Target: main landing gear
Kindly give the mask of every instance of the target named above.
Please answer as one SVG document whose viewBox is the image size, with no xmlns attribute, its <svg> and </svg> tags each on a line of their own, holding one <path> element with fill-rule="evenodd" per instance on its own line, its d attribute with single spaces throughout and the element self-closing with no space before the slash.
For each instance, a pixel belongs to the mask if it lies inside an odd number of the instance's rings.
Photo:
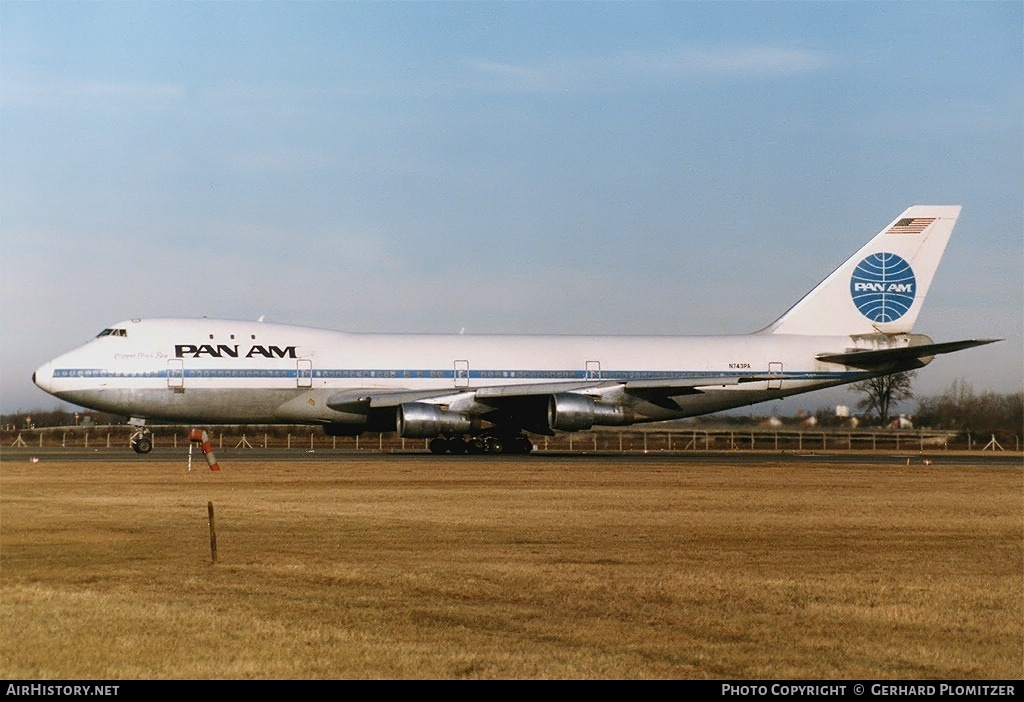
<svg viewBox="0 0 1024 702">
<path fill-rule="evenodd" d="M 485 434 L 472 437 L 468 439 L 457 435 L 433 438 L 429 443 L 429 448 L 432 453 L 439 454 L 449 453 L 454 455 L 469 454 L 529 454 L 533 449 L 533 443 L 526 435 L 522 434 L 507 437 L 490 434 Z"/>
</svg>

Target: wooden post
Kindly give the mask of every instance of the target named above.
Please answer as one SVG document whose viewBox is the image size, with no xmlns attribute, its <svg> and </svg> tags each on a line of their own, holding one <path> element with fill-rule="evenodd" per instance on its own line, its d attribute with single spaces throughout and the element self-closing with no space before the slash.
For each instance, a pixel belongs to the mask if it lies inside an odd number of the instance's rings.
<svg viewBox="0 0 1024 702">
<path fill-rule="evenodd" d="M 214 507 L 212 501 L 208 501 L 208 513 L 210 537 L 211 558 L 214 565 L 217 561 L 217 553 L 216 534 L 214 514 Z"/>
</svg>

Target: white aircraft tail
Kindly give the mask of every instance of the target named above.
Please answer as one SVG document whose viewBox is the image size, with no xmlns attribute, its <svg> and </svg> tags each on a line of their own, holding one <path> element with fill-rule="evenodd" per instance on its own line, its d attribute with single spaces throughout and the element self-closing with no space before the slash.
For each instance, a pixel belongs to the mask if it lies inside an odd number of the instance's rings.
<svg viewBox="0 0 1024 702">
<path fill-rule="evenodd" d="M 904 212 L 772 324 L 760 333 L 812 335 L 828 335 L 893 334 L 910 332 L 921 308 L 935 272 L 960 212 L 961 206 L 912 206 Z"/>
</svg>

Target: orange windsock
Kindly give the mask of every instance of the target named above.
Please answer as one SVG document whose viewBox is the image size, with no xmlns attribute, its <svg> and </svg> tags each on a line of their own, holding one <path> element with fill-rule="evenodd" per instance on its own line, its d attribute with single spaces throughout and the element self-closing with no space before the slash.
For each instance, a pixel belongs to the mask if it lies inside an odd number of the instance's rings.
<svg viewBox="0 0 1024 702">
<path fill-rule="evenodd" d="M 200 443 L 202 451 L 210 467 L 210 471 L 219 471 L 220 469 L 212 449 L 207 432 L 201 429 L 193 429 L 190 434 L 190 440 L 196 443 Z"/>
</svg>

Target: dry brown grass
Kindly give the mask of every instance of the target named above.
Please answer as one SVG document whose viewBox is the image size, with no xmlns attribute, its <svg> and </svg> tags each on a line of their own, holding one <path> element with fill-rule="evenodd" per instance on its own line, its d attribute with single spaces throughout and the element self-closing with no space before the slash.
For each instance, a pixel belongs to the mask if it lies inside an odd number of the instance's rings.
<svg viewBox="0 0 1024 702">
<path fill-rule="evenodd" d="M 0 475 L 0 668 L 7 679 L 398 678 L 1020 678 L 1024 662 L 1024 494 L 1020 467 L 735 465 L 665 464 L 627 457 L 618 467 L 576 459 L 448 460 L 430 457 L 421 461 L 225 462 L 223 472 L 185 471 L 183 463 L 4 463 Z M 220 562 L 210 565 L 206 502 L 215 503 Z"/>
</svg>

